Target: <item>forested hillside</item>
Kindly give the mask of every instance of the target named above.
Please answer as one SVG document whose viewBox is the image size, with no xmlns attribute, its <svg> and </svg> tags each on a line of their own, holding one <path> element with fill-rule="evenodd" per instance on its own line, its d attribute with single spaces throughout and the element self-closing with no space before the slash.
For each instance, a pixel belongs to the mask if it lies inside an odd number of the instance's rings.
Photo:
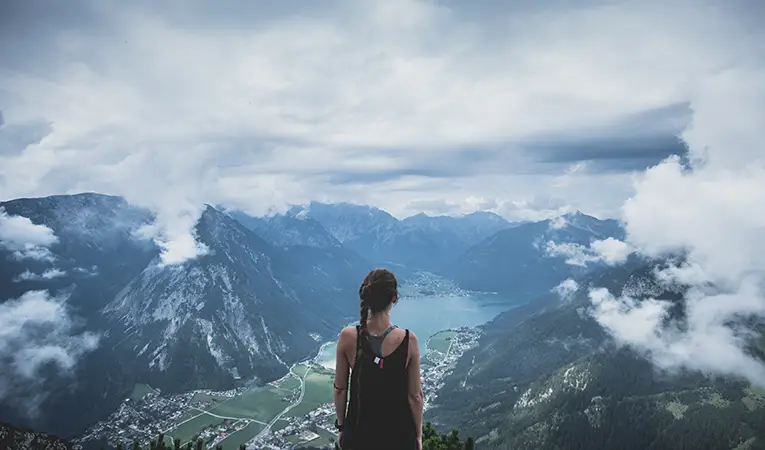
<svg viewBox="0 0 765 450">
<path fill-rule="evenodd" d="M 446 381 L 437 405 L 429 412 L 435 423 L 458 427 L 476 437 L 476 447 L 486 449 L 660 449 L 674 448 L 705 449 L 734 448 L 765 448 L 765 393 L 744 382 L 733 379 L 710 379 L 700 374 L 660 372 L 644 358 L 628 349 L 615 347 L 600 326 L 590 315 L 586 286 L 594 285 L 655 293 L 657 297 L 672 300 L 681 298 L 678 292 L 656 292 L 650 266 L 638 267 L 633 265 L 603 272 L 584 281 L 573 299 L 563 301 L 552 294 L 526 306 L 527 310 L 509 311 L 483 327 L 484 333 L 478 348 L 466 353 Z"/>
</svg>

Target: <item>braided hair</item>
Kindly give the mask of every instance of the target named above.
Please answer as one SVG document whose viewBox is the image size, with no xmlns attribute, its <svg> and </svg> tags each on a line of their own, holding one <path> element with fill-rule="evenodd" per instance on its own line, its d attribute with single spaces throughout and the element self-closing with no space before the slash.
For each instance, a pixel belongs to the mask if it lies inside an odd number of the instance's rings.
<svg viewBox="0 0 765 450">
<path fill-rule="evenodd" d="M 388 307 L 395 297 L 397 292 L 397 281 L 394 274 L 390 271 L 386 269 L 373 269 L 364 279 L 359 289 L 360 305 L 360 327 L 362 331 L 366 331 L 367 323 L 370 313 L 376 313 L 384 310 Z"/>
</svg>

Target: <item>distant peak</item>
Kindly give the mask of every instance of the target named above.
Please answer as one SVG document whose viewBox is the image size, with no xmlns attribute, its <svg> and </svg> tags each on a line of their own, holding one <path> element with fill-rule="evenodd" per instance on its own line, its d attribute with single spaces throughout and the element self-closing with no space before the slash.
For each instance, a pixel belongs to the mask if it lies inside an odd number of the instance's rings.
<svg viewBox="0 0 765 450">
<path fill-rule="evenodd" d="M 490 211 L 486 211 L 480 210 L 481 211 L 477 211 L 469 213 L 464 215 L 464 217 L 476 217 L 497 218 L 502 218 L 500 215 L 494 212 Z"/>
<path fill-rule="evenodd" d="M 587 219 L 597 219 L 594 217 L 584 213 L 577 209 L 573 212 L 570 212 L 561 216 L 565 219 L 569 221 L 573 221 Z"/>
<path fill-rule="evenodd" d="M 310 219 L 310 215 L 307 209 L 302 209 L 294 214 L 294 218 L 300 220 L 306 220 Z"/>
</svg>

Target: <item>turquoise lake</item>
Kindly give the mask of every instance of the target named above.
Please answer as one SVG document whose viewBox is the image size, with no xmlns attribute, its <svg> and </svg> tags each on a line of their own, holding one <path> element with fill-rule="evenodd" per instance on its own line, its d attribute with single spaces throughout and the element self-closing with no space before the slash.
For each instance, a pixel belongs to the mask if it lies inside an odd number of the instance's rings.
<svg viewBox="0 0 765 450">
<path fill-rule="evenodd" d="M 416 333 L 420 341 L 421 351 L 424 351 L 424 345 L 428 337 L 442 330 L 464 326 L 473 327 L 490 321 L 498 314 L 513 308 L 519 304 L 493 295 L 479 295 L 475 296 L 438 296 L 404 297 L 391 309 L 391 318 L 393 323 L 401 328 L 407 328 Z M 329 368 L 334 368 L 336 344 L 332 343 L 323 348 L 319 357 L 320 363 Z"/>
</svg>

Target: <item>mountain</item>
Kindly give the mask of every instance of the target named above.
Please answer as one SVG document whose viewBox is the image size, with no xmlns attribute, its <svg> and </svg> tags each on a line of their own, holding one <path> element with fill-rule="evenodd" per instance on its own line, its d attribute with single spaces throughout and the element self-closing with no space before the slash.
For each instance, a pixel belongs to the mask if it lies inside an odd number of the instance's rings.
<svg viewBox="0 0 765 450">
<path fill-rule="evenodd" d="M 110 329 L 115 339 L 119 337 L 121 349 L 135 358 L 133 365 L 148 367 L 150 383 L 165 390 L 182 391 L 204 387 L 215 388 L 232 387 L 234 379 L 255 377 L 261 380 L 270 380 L 287 372 L 290 363 L 306 356 L 320 344 L 314 336 L 331 337 L 345 321 L 343 315 L 351 308 L 341 308 L 338 297 L 310 299 L 298 295 L 295 289 L 286 282 L 278 254 L 270 244 L 238 222 L 209 206 L 199 219 L 196 229 L 198 239 L 210 249 L 209 253 L 180 265 L 161 268 L 153 261 L 103 309 L 106 316 L 119 325 Z M 130 330 L 122 336 L 121 329 Z"/>
<path fill-rule="evenodd" d="M 30 291 L 48 291 L 51 296 L 65 298 L 70 318 L 62 317 L 60 322 L 42 324 L 47 326 L 71 323 L 70 333 L 78 335 L 86 331 L 101 332 L 109 326 L 99 309 L 109 301 L 158 254 L 158 249 L 149 241 L 134 239 L 133 232 L 152 218 L 149 212 L 132 206 L 119 197 L 87 193 L 77 195 L 15 200 L 0 204 L 7 215 L 27 217 L 35 224 L 50 227 L 58 240 L 48 247 L 39 249 L 30 257 L 20 258 L 12 251 L 0 245 L 0 304 Z M 103 345 L 81 357 L 70 376 L 61 376 L 51 367 L 41 365 L 39 377 L 14 377 L 8 360 L 1 361 L 9 369 L 4 373 L 12 383 L 0 398 L 0 417 L 15 424 L 46 431 L 65 437 L 71 437 L 118 405 L 124 392 L 132 389 L 133 384 L 129 370 L 109 348 Z M 39 338 L 18 344 L 30 349 L 43 348 L 48 344 L 63 345 L 56 333 L 50 338 Z M 36 416 L 29 416 L 29 405 L 37 405 L 42 413 Z"/>
<path fill-rule="evenodd" d="M 58 241 L 48 247 L 49 257 L 19 259 L 14 257 L 11 251 L 0 246 L 0 291 L 5 298 L 15 298 L 30 290 L 39 289 L 65 290 L 70 288 L 69 303 L 88 319 L 99 321 L 101 316 L 96 312 L 106 299 L 112 297 L 153 258 L 158 254 L 158 249 L 149 241 L 134 238 L 133 233 L 153 218 L 148 211 L 131 206 L 122 198 L 98 194 L 87 193 L 68 196 L 60 195 L 36 199 L 19 199 L 0 203 L 0 207 L 9 215 L 26 217 L 36 224 L 44 225 L 53 230 Z M 47 271 L 54 276 L 47 278 L 42 276 Z"/>
<path fill-rule="evenodd" d="M 73 447 L 71 444 L 54 436 L 25 429 L 21 429 L 5 423 L 0 422 L 0 448 L 10 450 L 69 450 Z"/>
<path fill-rule="evenodd" d="M 408 226 L 388 213 L 377 208 L 344 203 L 330 204 L 313 202 L 306 206 L 294 207 L 286 213 L 287 216 L 313 219 L 322 225 L 330 234 L 347 248 L 357 253 L 373 264 L 391 266 L 402 273 L 419 270 L 431 270 L 437 267 L 441 261 L 451 258 L 467 247 L 466 243 L 449 230 L 440 231 L 427 228 Z"/>
<path fill-rule="evenodd" d="M 352 250 L 347 248 L 330 234 L 319 222 L 311 218 L 304 212 L 298 211 L 293 214 L 277 215 L 270 217 L 254 217 L 240 211 L 228 211 L 230 216 L 263 238 L 276 248 L 285 276 L 291 284 L 298 289 L 302 288 L 301 297 L 316 299 L 357 292 L 358 287 L 366 274 L 373 268 L 373 264 Z M 349 310 L 355 312 L 355 303 Z"/>
<path fill-rule="evenodd" d="M 761 448 L 765 442 L 765 430 L 761 425 L 765 412 L 765 397 L 740 381 L 719 379 L 713 380 L 690 373 L 671 375 L 657 372 L 647 360 L 627 349 L 615 347 L 596 321 L 588 314 L 587 286 L 607 287 L 615 293 L 621 289 L 640 297 L 654 297 L 677 302 L 683 294 L 661 290 L 653 278 L 651 267 L 632 261 L 628 266 L 603 271 L 580 280 L 581 288 L 572 300 L 564 302 L 551 295 L 502 314 L 482 327 L 484 332 L 477 348 L 465 353 L 446 380 L 434 407 L 427 414 L 441 425 L 456 426 L 476 438 L 476 449 L 568 449 Z"/>
<path fill-rule="evenodd" d="M 32 199 L 20 199 L 0 204 L 7 215 L 28 217 L 34 224 L 49 226 L 58 240 L 47 247 L 44 259 L 20 258 L 9 248 L 0 251 L 0 282 L 3 289 L 0 304 L 31 290 L 47 290 L 53 297 L 63 296 L 74 322 L 72 332 L 91 332 L 101 336 L 98 348 L 80 357 L 70 378 L 51 372 L 39 386 L 19 390 L 28 397 L 42 392 L 39 417 L 27 416 L 24 406 L 29 398 L 9 395 L 0 400 L 0 416 L 17 424 L 71 438 L 113 410 L 139 381 L 173 392 L 206 387 L 232 387 L 240 380 L 269 381 L 285 373 L 291 363 L 309 356 L 323 342 L 334 337 L 340 327 L 358 315 L 358 284 L 371 266 L 361 257 L 330 240 L 330 248 L 307 245 L 274 246 L 238 221 L 209 206 L 195 225 L 196 237 L 210 250 L 192 261 L 165 267 L 159 266 L 159 249 L 149 240 L 136 238 L 136 231 L 154 219 L 149 212 L 132 206 L 120 198 L 93 193 Z M 44 271 L 54 271 L 55 276 L 43 277 Z M 301 238 L 303 243 L 315 242 L 308 238 Z"/>
<path fill-rule="evenodd" d="M 565 254 L 589 246 L 592 241 L 609 237 L 623 238 L 623 230 L 616 220 L 602 220 L 577 212 L 553 219 L 536 222 L 525 223 L 499 231 L 468 249 L 439 269 L 438 273 L 454 280 L 465 289 L 492 291 L 527 299 L 532 299 L 544 293 L 568 277 L 581 275 L 592 269 L 586 266 L 567 263 L 571 255 Z M 550 252 L 556 248 L 561 250 L 557 255 Z"/>
<path fill-rule="evenodd" d="M 229 215 L 273 245 L 278 247 L 299 246 L 305 246 L 321 248 L 337 248 L 342 247 L 342 243 L 333 236 L 317 221 L 305 214 L 299 212 L 293 215 L 276 215 L 269 217 L 254 217 L 240 211 L 229 211 Z"/>
<path fill-rule="evenodd" d="M 266 236 L 279 236 L 271 240 L 287 245 L 299 243 L 290 235 L 311 236 L 312 242 L 299 242 L 308 245 L 329 247 L 331 241 L 319 231 L 316 222 L 333 238 L 347 248 L 355 252 L 373 264 L 392 266 L 403 274 L 421 270 L 435 271 L 446 261 L 454 258 L 471 245 L 498 231 L 513 225 L 494 213 L 478 212 L 459 217 L 417 215 L 401 220 L 378 208 L 345 203 L 331 204 L 313 202 L 305 206 L 295 206 L 285 214 L 266 219 L 245 219 L 243 223 Z M 295 223 L 299 219 L 303 224 Z M 291 231 L 300 229 L 300 233 Z M 305 232 L 310 226 L 310 233 Z"/>
<path fill-rule="evenodd" d="M 446 216 L 430 216 L 422 213 L 403 219 L 402 224 L 417 228 L 428 229 L 438 232 L 448 232 L 453 234 L 468 245 L 473 245 L 501 230 L 516 226 L 495 213 L 483 211 L 478 211 L 458 217 Z"/>
</svg>

